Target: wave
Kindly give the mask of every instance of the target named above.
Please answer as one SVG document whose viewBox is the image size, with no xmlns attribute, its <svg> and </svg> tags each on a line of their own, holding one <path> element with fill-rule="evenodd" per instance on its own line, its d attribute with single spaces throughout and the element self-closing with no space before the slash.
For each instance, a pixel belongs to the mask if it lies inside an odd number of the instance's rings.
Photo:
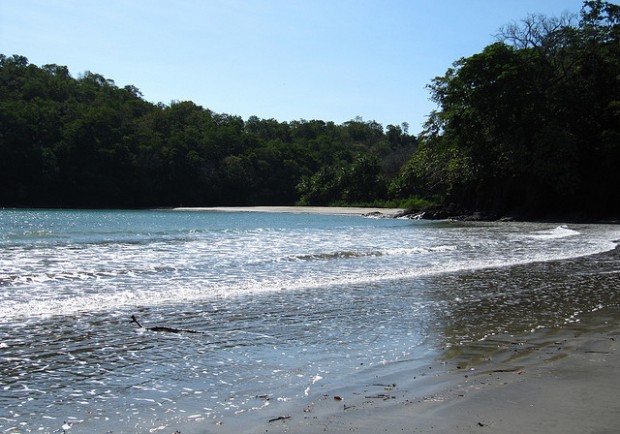
<svg viewBox="0 0 620 434">
<path fill-rule="evenodd" d="M 580 234 L 580 232 L 569 228 L 567 225 L 562 225 L 548 230 L 543 230 L 535 232 L 536 233 L 526 235 L 528 238 L 544 240 L 558 239 L 575 236 Z"/>
<path fill-rule="evenodd" d="M 117 278 L 129 278 L 141 281 L 165 278 L 174 273 L 178 279 L 178 274 L 187 271 L 180 262 L 168 265 L 145 261 L 131 264 L 131 268 L 125 268 L 121 263 L 116 267 L 108 267 L 98 263 L 89 268 L 89 261 L 79 264 L 88 269 L 79 269 L 67 270 L 62 267 L 63 263 L 71 262 L 71 256 L 61 261 L 59 269 L 53 270 L 49 268 L 36 272 L 18 274 L 17 266 L 8 273 L 0 276 L 0 287 L 23 287 L 28 285 L 69 284 L 81 285 L 90 282 L 95 283 L 101 280 L 106 280 L 113 284 Z M 246 263 L 233 261 L 228 257 L 222 257 L 218 262 L 218 267 L 250 265 L 256 267 L 283 262 L 301 262 L 328 261 L 389 256 L 402 256 L 454 251 L 458 247 L 451 245 L 440 245 L 429 247 L 399 248 L 356 250 L 339 250 L 331 252 L 323 252 L 307 254 L 301 254 L 265 259 L 250 258 Z M 117 243 L 128 247 L 131 243 Z M 86 248 L 82 244 L 81 249 Z M 206 274 L 210 274 L 207 270 Z"/>
<path fill-rule="evenodd" d="M 65 315 L 92 314 L 98 312 L 119 312 L 128 311 L 147 306 L 170 306 L 221 299 L 249 296 L 285 291 L 295 291 L 315 289 L 328 290 L 339 290 L 347 286 L 370 285 L 385 282 L 414 279 L 449 273 L 507 267 L 551 260 L 559 260 L 568 258 L 549 258 L 542 254 L 518 259 L 499 258 L 490 260 L 483 258 L 474 261 L 465 259 L 417 267 L 413 266 L 399 269 L 372 269 L 362 273 L 332 274 L 318 273 L 291 278 L 286 276 L 266 277 L 247 276 L 246 280 L 220 282 L 207 279 L 193 278 L 155 282 L 149 287 L 144 287 L 141 279 L 136 279 L 135 284 L 122 287 L 102 287 L 99 292 L 95 291 L 60 295 L 40 294 L 41 298 L 32 297 L 28 300 L 5 300 L 0 303 L 0 323 L 19 321 L 25 318 L 46 318 Z M 143 288 L 135 288 L 141 284 Z"/>
<path fill-rule="evenodd" d="M 104 248 L 77 242 L 63 248 L 25 245 L 4 257 L 3 269 L 0 273 L 0 321 L 14 321 L 19 318 L 52 316 L 87 312 L 127 310 L 142 306 L 172 305 L 273 292 L 318 289 L 331 291 L 351 285 L 363 285 L 400 280 L 405 281 L 425 276 L 579 257 L 613 249 L 620 233 L 617 227 L 602 228 L 532 225 L 496 226 L 453 225 L 439 228 L 433 226 L 388 228 L 378 233 L 378 229 L 320 230 L 242 230 L 242 236 L 226 237 L 201 237 L 178 243 L 179 233 L 175 230 L 146 245 L 133 245 L 122 239 Z"/>
<path fill-rule="evenodd" d="M 403 248 L 395 248 L 380 250 L 381 249 L 358 250 L 341 250 L 337 251 L 308 254 L 293 255 L 288 257 L 287 260 L 298 261 L 304 261 L 327 260 L 372 257 L 396 255 L 408 255 L 452 251 L 458 247 L 451 245 L 444 245 L 446 246 L 425 247 Z"/>
<path fill-rule="evenodd" d="M 132 270 L 122 269 L 117 270 L 81 271 L 70 271 L 50 272 L 34 274 L 14 275 L 8 275 L 0 276 L 0 287 L 5 286 L 9 286 L 26 285 L 34 283 L 39 284 L 66 282 L 83 282 L 92 279 L 96 280 L 105 278 L 112 279 L 125 276 L 134 276 L 138 273 Z M 177 271 L 172 267 L 161 266 L 163 267 L 153 267 L 152 273 L 165 272 Z M 142 274 L 147 273 L 143 271 Z"/>
<path fill-rule="evenodd" d="M 156 275 L 168 275 L 181 272 L 182 270 L 176 266 L 160 265 L 151 265 L 153 266 L 136 269 L 127 269 L 123 268 L 113 269 L 84 270 L 43 272 L 39 273 L 21 274 L 10 274 L 0 275 L 0 287 L 7 286 L 22 286 L 32 284 L 44 285 L 62 282 L 67 283 L 75 282 L 76 283 L 106 279 L 112 281 L 118 278 L 151 278 Z"/>
</svg>

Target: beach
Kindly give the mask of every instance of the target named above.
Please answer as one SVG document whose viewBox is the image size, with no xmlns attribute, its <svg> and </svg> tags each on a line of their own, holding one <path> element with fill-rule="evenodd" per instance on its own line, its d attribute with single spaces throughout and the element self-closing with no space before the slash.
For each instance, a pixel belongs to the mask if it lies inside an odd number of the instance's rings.
<svg viewBox="0 0 620 434">
<path fill-rule="evenodd" d="M 140 211 L 4 210 L 5 273 L 0 278 L 7 289 L 0 298 L 2 355 L 0 383 L 0 430 L 4 432 L 127 433 L 314 433 L 318 432 L 503 433 L 618 433 L 620 426 L 618 343 L 620 328 L 618 226 L 610 225 L 507 222 L 434 221 L 357 217 L 377 210 L 384 216 L 396 210 L 357 208 L 254 207 Z M 135 315 L 144 328 L 129 321 Z"/>
<path fill-rule="evenodd" d="M 366 386 L 361 388 L 342 388 L 326 391 L 322 398 L 301 408 L 290 408 L 288 413 L 264 413 L 214 426 L 212 432 L 285 433 L 347 432 L 365 433 L 396 432 L 420 433 L 616 433 L 620 428 L 620 367 L 618 356 L 620 345 L 620 308 L 609 308 L 585 315 L 577 322 L 555 329 L 548 329 L 517 336 L 499 336 L 459 348 L 458 355 L 451 357 L 449 351 L 434 363 L 421 369 L 368 379 Z"/>
<path fill-rule="evenodd" d="M 412 369 L 402 368 L 383 373 L 379 369 L 362 384 L 326 386 L 319 398 L 299 405 L 269 407 L 234 418 L 216 422 L 206 432 L 285 433 L 352 432 L 372 434 L 381 432 L 434 433 L 613 433 L 620 431 L 620 361 L 620 307 L 615 306 L 583 312 L 555 327 L 544 327 L 517 334 L 500 334 L 446 349 L 430 365 Z M 379 213 L 390 216 L 403 210 L 347 207 L 235 207 L 231 208 L 194 208 L 190 210 L 266 212 L 285 212 L 319 214 L 364 214 Z M 604 284 L 615 281 L 608 278 L 600 283 Z"/>
<path fill-rule="evenodd" d="M 229 212 L 259 212 L 282 213 L 322 214 L 341 215 L 362 215 L 378 213 L 388 216 L 394 215 L 405 210 L 401 208 L 387 208 L 365 207 L 335 207 L 313 206 L 248 206 L 246 207 L 183 207 L 173 208 L 177 211 L 206 211 Z"/>
</svg>

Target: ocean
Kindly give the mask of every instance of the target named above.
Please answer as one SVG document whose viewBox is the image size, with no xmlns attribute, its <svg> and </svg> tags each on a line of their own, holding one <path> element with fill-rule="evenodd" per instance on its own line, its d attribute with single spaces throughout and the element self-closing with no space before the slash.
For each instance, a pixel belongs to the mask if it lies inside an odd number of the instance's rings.
<svg viewBox="0 0 620 434">
<path fill-rule="evenodd" d="M 183 425 L 183 433 L 208 431 L 203 427 L 270 407 L 305 402 L 344 384 L 362 383 L 373 375 L 423 365 L 447 351 L 501 333 L 522 333 L 578 321 L 581 314 L 618 305 L 620 225 L 584 224 L 428 221 L 372 218 L 350 215 L 155 210 L 133 211 L 79 210 L 26 210 L 0 209 L 0 431 L 12 433 L 127 433 L 170 432 Z M 133 314 L 142 326 L 130 321 Z"/>
</svg>

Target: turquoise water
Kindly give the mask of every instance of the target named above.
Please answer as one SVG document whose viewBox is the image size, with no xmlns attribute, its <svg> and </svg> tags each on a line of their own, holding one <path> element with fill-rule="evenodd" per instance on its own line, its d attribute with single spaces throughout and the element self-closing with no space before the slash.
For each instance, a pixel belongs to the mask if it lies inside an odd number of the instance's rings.
<svg viewBox="0 0 620 434">
<path fill-rule="evenodd" d="M 73 423 L 72 432 L 141 432 L 189 423 L 199 425 L 272 406 L 308 399 L 342 383 L 362 382 L 373 370 L 426 363 L 442 349 L 497 332 L 527 330 L 576 320 L 580 313 L 616 303 L 615 289 L 600 283 L 619 277 L 613 250 L 620 233 L 618 226 L 527 223 L 476 223 L 436 222 L 323 215 L 178 211 L 106 211 L 0 210 L 0 430 L 11 432 L 55 432 L 66 420 Z M 168 326 L 200 333 L 160 333 L 142 329 L 129 321 L 133 314 L 146 326 Z M 551 264 L 563 264 L 575 275 L 568 279 Z M 571 281 L 581 284 L 571 290 Z"/>
</svg>

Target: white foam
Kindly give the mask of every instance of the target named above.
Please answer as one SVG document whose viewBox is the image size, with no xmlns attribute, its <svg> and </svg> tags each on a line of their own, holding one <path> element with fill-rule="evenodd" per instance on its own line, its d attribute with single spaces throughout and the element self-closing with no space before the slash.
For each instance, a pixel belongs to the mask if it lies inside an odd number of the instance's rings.
<svg viewBox="0 0 620 434">
<path fill-rule="evenodd" d="M 581 233 L 577 231 L 572 229 L 565 225 L 561 225 L 556 227 L 552 229 L 538 231 L 533 234 L 528 235 L 528 237 L 535 239 L 547 240 L 558 239 L 575 236 Z"/>
<path fill-rule="evenodd" d="M 618 227 L 582 226 L 577 230 L 564 225 L 555 227 L 528 224 L 432 227 L 427 224 L 410 229 L 411 222 L 399 222 L 400 226 L 386 228 L 348 228 L 271 230 L 210 234 L 206 232 L 196 239 L 178 240 L 159 239 L 145 244 L 120 243 L 55 245 L 33 249 L 29 246 L 13 247 L 3 255 L 0 282 L 6 290 L 0 292 L 0 322 L 27 317 L 45 317 L 83 312 L 111 311 L 142 306 L 174 304 L 279 291 L 291 291 L 310 288 L 325 288 L 411 278 L 442 273 L 513 265 L 588 255 L 615 248 L 612 240 L 620 237 Z M 309 258 L 304 261 L 289 258 Z"/>
<path fill-rule="evenodd" d="M 508 258 L 504 257 L 454 260 L 430 264 L 420 267 L 413 266 L 399 269 L 362 270 L 358 273 L 334 274 L 318 274 L 295 276 L 281 276 L 273 278 L 253 278 L 249 276 L 242 280 L 221 283 L 193 278 L 167 282 L 156 287 L 147 289 L 129 288 L 115 291 L 102 288 L 100 292 L 89 294 L 82 293 L 53 298 L 32 299 L 28 301 L 6 301 L 0 304 L 0 316 L 4 321 L 26 317 L 46 317 L 60 315 L 68 315 L 87 312 L 108 311 L 146 306 L 169 305 L 203 301 L 218 298 L 235 297 L 282 291 L 294 291 L 315 288 L 340 287 L 344 285 L 366 284 L 403 279 L 409 279 L 445 273 L 516 265 L 553 259 L 562 259 L 594 253 L 590 251 L 571 251 L 562 256 L 555 255 L 551 257 L 543 252 L 533 253 L 519 257 Z"/>
</svg>

